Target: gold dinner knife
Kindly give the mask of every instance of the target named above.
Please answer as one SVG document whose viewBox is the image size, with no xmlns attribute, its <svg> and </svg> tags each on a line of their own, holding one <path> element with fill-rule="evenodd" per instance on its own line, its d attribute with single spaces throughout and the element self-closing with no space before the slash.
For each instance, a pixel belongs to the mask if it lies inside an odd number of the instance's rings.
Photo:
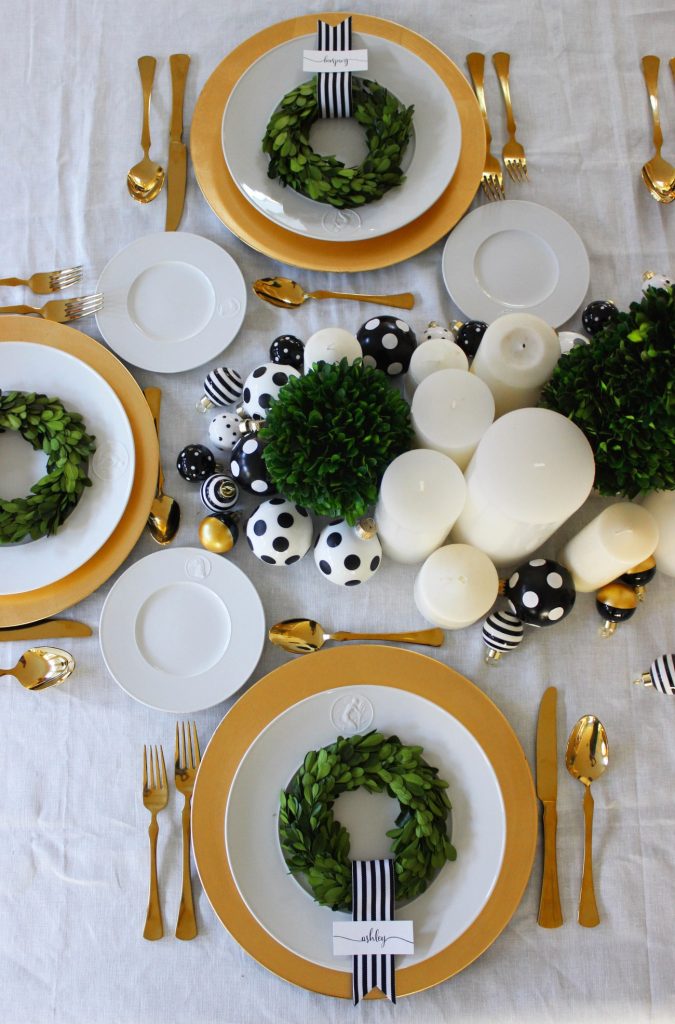
<svg viewBox="0 0 675 1024">
<path fill-rule="evenodd" d="M 0 629 L 0 642 L 67 637 L 84 637 L 92 635 L 92 629 L 88 625 L 74 620 L 58 619 L 50 619 L 15 627 L 5 627 Z"/>
<path fill-rule="evenodd" d="M 544 856 L 538 923 L 543 928 L 556 928 L 563 924 L 558 885 L 556 843 L 557 819 L 557 746 L 556 723 L 557 689 L 550 686 L 545 692 L 541 702 L 538 720 L 536 742 L 537 794 L 543 805 Z"/>
<path fill-rule="evenodd" d="M 165 230 L 173 231 L 178 228 L 183 211 L 186 186 L 187 162 L 187 146 L 182 142 L 183 124 L 183 109 L 185 88 L 190 59 L 187 54 L 173 54 L 170 58 L 172 81 L 172 114 L 171 119 L 167 187 L 167 201 Z"/>
</svg>

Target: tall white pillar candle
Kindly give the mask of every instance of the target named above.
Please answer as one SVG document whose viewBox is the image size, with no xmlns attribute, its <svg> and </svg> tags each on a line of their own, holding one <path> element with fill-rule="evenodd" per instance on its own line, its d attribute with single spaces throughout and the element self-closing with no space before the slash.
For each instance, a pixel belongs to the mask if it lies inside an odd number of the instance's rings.
<svg viewBox="0 0 675 1024">
<path fill-rule="evenodd" d="M 451 369 L 468 370 L 468 358 L 462 349 L 453 342 L 440 337 L 430 339 L 417 346 L 412 355 L 408 371 L 405 380 L 406 395 L 411 399 L 420 383 L 432 374 L 443 369 Z"/>
<path fill-rule="evenodd" d="M 479 441 L 494 419 L 494 401 L 489 388 L 478 378 L 465 371 L 456 369 L 444 369 L 436 372 L 421 382 L 414 395 L 411 408 L 411 416 L 417 444 L 420 448 L 429 448 L 446 454 L 463 470 L 467 465 Z"/>
<path fill-rule="evenodd" d="M 499 582 L 496 568 L 484 553 L 468 545 L 460 544 L 451 544 L 438 549 L 427 558 L 416 577 L 414 588 L 414 596 L 417 607 L 421 614 L 432 623 L 447 629 L 459 629 L 471 625 L 479 619 L 490 609 L 498 594 Z"/>
<path fill-rule="evenodd" d="M 592 450 L 582 431 L 564 416 L 546 409 L 521 409 L 507 414 L 496 421 L 485 433 L 466 471 L 467 493 L 465 505 L 452 532 L 452 540 L 474 545 L 484 551 L 500 567 L 513 565 L 530 555 L 568 519 L 585 501 L 592 488 L 595 468 Z"/>
<path fill-rule="evenodd" d="M 409 563 L 420 562 L 444 542 L 464 505 L 466 487 L 462 472 L 453 461 L 441 453 L 429 450 L 414 450 L 402 454 L 389 465 L 382 479 L 375 515 L 379 537 L 384 554 L 396 562 Z"/>
<path fill-rule="evenodd" d="M 657 570 L 675 578 L 675 491 L 656 491 L 650 493 L 643 499 L 642 504 L 652 515 L 656 521 L 659 529 L 659 541 L 653 554 L 656 561 Z"/>
<path fill-rule="evenodd" d="M 561 354 L 560 345 L 556 332 L 541 318 L 526 313 L 514 313 L 500 316 L 487 328 L 472 364 L 471 371 L 488 385 L 494 397 L 496 409 L 495 418 L 515 409 L 537 405 L 543 384 L 549 379 Z"/>
<path fill-rule="evenodd" d="M 559 562 L 571 571 L 576 590 L 580 592 L 590 592 L 616 579 L 623 573 L 653 554 L 659 539 L 658 526 L 653 516 L 642 506 L 628 502 L 621 502 L 608 507 L 589 523 L 564 546 L 557 556 Z"/>
<path fill-rule="evenodd" d="M 316 332 L 307 340 L 304 350 L 304 372 L 308 372 L 314 364 L 322 361 L 331 364 L 340 362 L 342 358 L 347 358 L 349 365 L 353 364 L 356 359 L 361 358 L 362 354 L 361 346 L 355 336 L 345 329 L 338 327 L 327 327 Z"/>
</svg>

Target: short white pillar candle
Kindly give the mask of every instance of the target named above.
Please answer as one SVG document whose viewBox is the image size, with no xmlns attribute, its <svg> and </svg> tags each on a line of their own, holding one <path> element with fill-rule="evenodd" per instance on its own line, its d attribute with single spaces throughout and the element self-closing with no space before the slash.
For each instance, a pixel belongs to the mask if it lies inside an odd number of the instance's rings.
<svg viewBox="0 0 675 1024">
<path fill-rule="evenodd" d="M 379 537 L 384 554 L 395 561 L 409 564 L 421 561 L 444 542 L 462 509 L 465 500 L 466 486 L 462 472 L 450 458 L 436 451 L 418 449 L 401 454 L 389 465 L 382 479 L 375 515 Z"/>
<path fill-rule="evenodd" d="M 304 348 L 304 370 L 306 374 L 315 363 L 322 362 L 331 364 L 339 362 L 346 357 L 349 364 L 353 364 L 356 359 L 361 358 L 362 354 L 361 345 L 353 334 L 341 327 L 326 327 L 314 333 L 307 341 Z"/>
<path fill-rule="evenodd" d="M 479 441 L 494 419 L 494 401 L 489 388 L 478 378 L 463 370 L 455 369 L 444 369 L 436 372 L 421 382 L 414 395 L 411 408 L 411 417 L 418 447 L 432 449 L 447 455 L 463 470 L 467 465 Z"/>
<path fill-rule="evenodd" d="M 452 544 L 441 547 L 430 555 L 422 566 L 415 580 L 414 596 L 417 607 L 421 614 L 432 623 L 447 629 L 460 629 L 472 624 L 485 615 L 498 596 L 499 581 L 497 571 L 490 559 L 482 552 L 468 545 Z"/>
<path fill-rule="evenodd" d="M 559 562 L 571 571 L 576 590 L 580 592 L 593 591 L 616 579 L 623 573 L 653 554 L 658 543 L 659 531 L 654 517 L 643 506 L 627 502 L 620 502 L 608 507 L 589 523 L 564 546 L 557 556 Z"/>
<path fill-rule="evenodd" d="M 462 349 L 453 342 L 439 337 L 430 339 L 417 346 L 412 355 L 405 381 L 406 396 L 411 400 L 417 388 L 421 382 L 432 374 L 443 369 L 449 369 L 468 370 L 468 358 Z"/>
<path fill-rule="evenodd" d="M 541 318 L 525 313 L 514 313 L 500 316 L 487 328 L 472 364 L 471 371 L 488 385 L 494 397 L 496 409 L 495 418 L 515 409 L 537 405 L 542 387 L 551 375 L 561 354 L 559 339 L 555 331 Z"/>
<path fill-rule="evenodd" d="M 649 511 L 656 521 L 659 529 L 659 541 L 653 554 L 656 561 L 657 570 L 671 577 L 675 577 L 675 491 L 657 491 L 649 493 L 642 501 L 643 507 Z"/>
<path fill-rule="evenodd" d="M 516 564 L 540 547 L 586 500 L 593 485 L 595 465 L 591 447 L 581 430 L 569 419 L 553 411 L 535 408 L 515 410 L 499 419 L 486 431 L 465 473 L 467 493 L 465 505 L 452 532 L 452 540 L 474 545 L 484 551 L 500 567 Z"/>
</svg>

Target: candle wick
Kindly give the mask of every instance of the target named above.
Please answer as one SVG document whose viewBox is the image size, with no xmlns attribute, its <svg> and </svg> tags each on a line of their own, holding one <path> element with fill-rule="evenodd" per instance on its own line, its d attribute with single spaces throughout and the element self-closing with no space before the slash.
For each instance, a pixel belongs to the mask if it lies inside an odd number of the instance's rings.
<svg viewBox="0 0 675 1024">
<path fill-rule="evenodd" d="M 420 480 L 418 483 L 418 488 L 420 493 L 424 493 L 425 491 L 425 484 L 424 480 Z"/>
<path fill-rule="evenodd" d="M 539 463 L 533 463 L 533 468 L 541 469 L 546 467 L 546 464 L 542 462 L 537 462 Z"/>
<path fill-rule="evenodd" d="M 454 399 L 452 399 L 450 405 L 452 409 L 455 409 L 457 406 L 457 401 Z"/>
<path fill-rule="evenodd" d="M 627 534 L 632 536 L 633 530 L 627 527 L 626 528 L 620 529 L 614 531 L 615 536 L 623 536 Z"/>
</svg>

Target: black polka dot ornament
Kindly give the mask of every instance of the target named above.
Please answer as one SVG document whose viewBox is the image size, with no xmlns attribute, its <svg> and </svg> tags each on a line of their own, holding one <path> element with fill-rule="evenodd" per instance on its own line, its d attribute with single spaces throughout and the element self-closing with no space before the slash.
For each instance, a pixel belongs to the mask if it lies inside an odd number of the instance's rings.
<svg viewBox="0 0 675 1024">
<path fill-rule="evenodd" d="M 217 473 L 204 480 L 201 485 L 200 496 L 202 503 L 207 510 L 214 512 L 226 512 L 232 509 L 237 503 L 239 499 L 239 489 L 233 478 L 221 473 Z"/>
<path fill-rule="evenodd" d="M 362 349 L 364 364 L 381 370 L 392 377 L 407 372 L 413 352 L 417 345 L 416 335 L 408 324 L 400 318 L 389 315 L 382 315 L 370 319 L 363 324 L 356 335 Z"/>
<path fill-rule="evenodd" d="M 203 395 L 196 407 L 198 411 L 205 412 L 214 407 L 222 407 L 236 403 L 241 398 L 243 387 L 242 377 L 237 371 L 227 367 L 218 367 L 208 372 L 203 383 Z"/>
<path fill-rule="evenodd" d="M 212 452 L 205 446 L 201 444 L 190 444 L 183 448 L 177 458 L 176 467 L 182 478 L 189 482 L 198 482 L 204 480 L 216 472 L 216 463 Z"/>
<path fill-rule="evenodd" d="M 355 586 L 367 581 L 373 576 L 381 564 L 382 552 L 380 543 L 371 520 L 362 521 L 365 525 L 350 526 L 344 519 L 334 519 L 320 533 L 314 548 L 314 558 L 317 566 L 326 579 L 337 585 L 349 587 Z"/>
<path fill-rule="evenodd" d="M 663 654 L 653 660 L 647 672 L 643 672 L 639 677 L 633 680 L 633 684 L 653 687 L 658 692 L 664 695 L 675 696 L 675 654 Z"/>
<path fill-rule="evenodd" d="M 213 553 L 222 555 L 229 553 L 235 545 L 239 536 L 238 516 L 236 514 L 212 513 L 201 521 L 199 528 L 199 536 L 200 542 L 205 549 Z"/>
<path fill-rule="evenodd" d="M 274 339 L 270 347 L 270 358 L 273 363 L 282 365 L 291 366 L 302 373 L 304 362 L 304 345 L 302 341 L 293 335 L 282 335 Z"/>
<path fill-rule="evenodd" d="M 307 510 L 281 497 L 274 497 L 259 505 L 248 519 L 246 530 L 247 541 L 254 555 L 264 563 L 276 566 L 284 566 L 291 565 L 300 560 L 310 549 L 313 537 L 313 522 Z"/>
<path fill-rule="evenodd" d="M 504 592 L 513 612 L 524 624 L 539 627 L 552 625 L 560 621 L 570 613 L 576 600 L 576 592 L 570 572 L 556 561 L 542 558 L 535 558 L 517 567 L 506 582 Z"/>
<path fill-rule="evenodd" d="M 260 418 L 264 419 L 271 404 L 278 396 L 280 391 L 292 377 L 300 378 L 301 374 L 292 366 L 269 362 L 256 367 L 248 376 L 244 384 L 242 405 L 245 416 Z"/>
<path fill-rule="evenodd" d="M 234 446 L 241 436 L 240 427 L 241 421 L 239 417 L 232 413 L 220 413 L 211 420 L 209 427 L 209 439 L 214 448 L 226 452 L 231 451 Z"/>
<path fill-rule="evenodd" d="M 481 321 L 473 320 L 462 324 L 457 333 L 457 337 L 456 342 L 470 360 L 474 358 L 489 324 Z"/>
<path fill-rule="evenodd" d="M 585 331 L 591 337 L 597 334 L 610 324 L 616 321 L 619 316 L 619 311 L 615 304 L 609 300 L 595 300 L 588 304 L 583 311 L 582 316 L 582 323 Z"/>
<path fill-rule="evenodd" d="M 242 436 L 233 449 L 230 462 L 230 473 L 240 487 L 259 496 L 274 493 L 263 456 L 264 446 L 263 442 L 256 436 L 248 434 Z"/>
</svg>

